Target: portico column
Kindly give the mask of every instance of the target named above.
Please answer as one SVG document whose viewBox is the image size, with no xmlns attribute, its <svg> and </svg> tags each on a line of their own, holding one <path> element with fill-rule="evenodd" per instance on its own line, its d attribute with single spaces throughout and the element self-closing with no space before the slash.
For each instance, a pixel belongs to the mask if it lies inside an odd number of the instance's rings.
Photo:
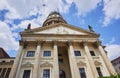
<svg viewBox="0 0 120 78">
<path fill-rule="evenodd" d="M 91 56 L 90 53 L 89 49 L 86 42 L 83 42 L 84 47 L 86 55 L 87 55 L 88 61 L 93 74 L 93 76 L 94 78 L 98 78 L 98 75 L 95 64 L 94 65 L 94 61 Z"/>
<path fill-rule="evenodd" d="M 59 70 L 58 57 L 58 49 L 57 44 L 58 43 L 54 42 L 54 47 L 53 45 L 54 54 L 53 52 L 54 56 L 53 54 L 54 62 L 54 78 L 59 78 Z"/>
<path fill-rule="evenodd" d="M 35 59 L 33 72 L 33 77 L 31 78 L 38 78 L 39 66 L 40 55 L 41 49 L 41 42 L 39 40 L 37 43 L 37 48 L 35 54 Z"/>
<path fill-rule="evenodd" d="M 17 71 L 19 64 L 20 60 L 23 53 L 24 43 L 23 41 L 20 41 L 20 45 L 19 48 L 18 53 L 15 60 L 10 73 L 9 78 L 15 78 L 16 75 L 18 70 Z"/>
<path fill-rule="evenodd" d="M 80 76 L 77 64 L 76 59 L 74 54 L 74 50 L 71 42 L 69 42 L 68 45 L 69 46 L 68 49 L 68 53 L 70 65 L 71 74 L 72 78 L 80 78 Z"/>
<path fill-rule="evenodd" d="M 105 52 L 105 51 L 102 46 L 100 41 L 98 41 L 97 44 L 99 50 L 104 61 L 109 72 L 109 73 L 114 75 L 115 74 L 116 74 L 115 70 L 112 65 Z"/>
</svg>

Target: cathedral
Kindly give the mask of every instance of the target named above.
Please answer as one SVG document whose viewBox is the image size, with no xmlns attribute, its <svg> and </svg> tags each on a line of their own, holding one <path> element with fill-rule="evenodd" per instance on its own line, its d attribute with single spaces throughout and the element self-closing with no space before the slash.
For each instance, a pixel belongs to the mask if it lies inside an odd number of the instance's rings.
<svg viewBox="0 0 120 78">
<path fill-rule="evenodd" d="M 109 76 L 112 74 L 116 74 L 116 73 L 109 59 L 108 59 L 106 51 L 104 49 L 104 45 L 103 47 L 99 38 L 100 35 L 93 31 L 92 27 L 90 26 L 89 25 L 89 30 L 87 30 L 68 24 L 66 20 L 65 21 L 61 14 L 55 11 L 54 11 L 49 14 L 47 18 L 43 23 L 41 27 L 31 29 L 31 24 L 29 24 L 27 28 L 24 31 L 20 32 L 21 38 L 19 42 L 19 49 L 13 65 L 10 73 L 9 78 L 97 78 L 103 76 Z"/>
</svg>

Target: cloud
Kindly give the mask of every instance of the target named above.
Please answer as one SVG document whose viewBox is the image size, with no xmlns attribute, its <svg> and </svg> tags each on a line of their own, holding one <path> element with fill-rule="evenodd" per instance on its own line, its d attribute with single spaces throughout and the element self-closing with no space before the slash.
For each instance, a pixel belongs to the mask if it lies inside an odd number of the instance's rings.
<svg viewBox="0 0 120 78">
<path fill-rule="evenodd" d="M 8 25 L 5 23 L 1 21 L 0 22 L 0 38 L 1 36 L 0 41 L 0 47 L 4 48 L 6 50 L 14 50 L 12 49 L 17 50 L 18 48 L 18 43 L 15 39 L 14 37 L 14 33 L 12 33 Z"/>
<path fill-rule="evenodd" d="M 98 4 L 102 1 L 100 0 L 88 0 L 90 1 L 86 0 L 66 0 L 69 4 L 74 3 L 75 3 L 76 7 L 78 11 L 78 13 L 76 14 L 80 15 L 84 15 L 89 12 L 90 12 L 96 8 L 97 8 Z"/>
<path fill-rule="evenodd" d="M 107 45 L 105 49 L 108 53 L 108 58 L 109 56 L 110 60 L 112 60 L 120 56 L 120 45 L 118 44 L 109 44 L 111 45 Z"/>
<path fill-rule="evenodd" d="M 113 19 L 118 20 L 116 19 L 120 19 L 120 9 L 119 11 L 120 4 L 120 0 L 103 0 L 104 2 L 104 6 L 103 11 L 105 15 L 103 23 L 104 26 L 108 26 L 108 25 L 111 21 Z"/>
<path fill-rule="evenodd" d="M 118 57 L 119 55 L 120 57 L 119 53 L 120 55 L 120 45 L 118 44 L 113 43 L 115 42 L 115 37 L 112 37 L 111 41 L 108 42 L 108 44 L 106 44 L 106 48 L 105 49 L 108 53 L 108 58 L 109 56 L 110 60 L 112 60 Z"/>
</svg>

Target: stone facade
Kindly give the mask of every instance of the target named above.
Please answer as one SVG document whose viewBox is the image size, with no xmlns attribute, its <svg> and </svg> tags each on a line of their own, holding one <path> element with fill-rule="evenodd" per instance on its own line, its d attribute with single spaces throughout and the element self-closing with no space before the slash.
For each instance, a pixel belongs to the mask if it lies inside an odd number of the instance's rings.
<svg viewBox="0 0 120 78">
<path fill-rule="evenodd" d="M 51 12 L 43 24 L 43 25 L 44 26 L 33 29 L 31 29 L 31 25 L 29 24 L 27 29 L 24 30 L 26 31 L 21 32 L 21 37 L 20 44 L 17 56 L 13 65 L 9 78 L 97 78 L 100 76 L 108 76 L 111 74 L 116 74 L 116 73 L 109 60 L 101 43 L 98 38 L 99 38 L 99 34 L 95 33 L 94 31 L 90 31 L 67 24 L 67 23 L 58 12 Z"/>
<path fill-rule="evenodd" d="M 0 78 L 9 78 L 9 76 L 12 66 L 14 62 L 14 60 L 15 58 L 9 56 L 6 51 L 2 48 L 0 48 Z"/>
<path fill-rule="evenodd" d="M 120 74 L 120 57 L 117 58 L 111 61 L 113 66 L 118 74 Z"/>
</svg>

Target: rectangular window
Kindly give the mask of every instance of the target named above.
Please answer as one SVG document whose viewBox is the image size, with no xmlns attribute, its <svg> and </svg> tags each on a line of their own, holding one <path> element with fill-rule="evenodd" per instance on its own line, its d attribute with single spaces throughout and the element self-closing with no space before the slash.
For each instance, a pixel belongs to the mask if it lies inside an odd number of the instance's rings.
<svg viewBox="0 0 120 78">
<path fill-rule="evenodd" d="M 8 78 L 11 70 L 11 68 L 8 68 L 5 78 Z"/>
<path fill-rule="evenodd" d="M 2 70 L 2 69 L 1 67 L 0 70 L 0 74 Z"/>
<path fill-rule="evenodd" d="M 79 68 L 79 71 L 81 78 L 86 78 L 85 69 L 83 68 Z"/>
<path fill-rule="evenodd" d="M 51 56 L 51 51 L 44 51 L 43 56 Z"/>
<path fill-rule="evenodd" d="M 34 57 L 35 53 L 35 51 L 28 51 L 27 53 L 27 57 Z"/>
<path fill-rule="evenodd" d="M 32 71 L 28 70 L 24 70 L 23 78 L 30 78 L 30 72 Z"/>
<path fill-rule="evenodd" d="M 61 64 L 63 63 L 63 59 L 59 59 L 58 61 L 60 65 Z"/>
<path fill-rule="evenodd" d="M 101 71 L 100 67 L 96 67 L 99 77 L 103 76 Z"/>
<path fill-rule="evenodd" d="M 3 78 L 6 72 L 6 69 L 8 68 L 4 68 L 1 74 L 2 77 L 3 75 Z"/>
<path fill-rule="evenodd" d="M 50 78 L 50 69 L 44 69 L 43 72 L 43 78 Z"/>
<path fill-rule="evenodd" d="M 75 56 L 81 56 L 81 55 L 80 51 L 74 51 Z"/>
<path fill-rule="evenodd" d="M 90 51 L 91 56 L 95 56 L 95 55 L 94 51 Z"/>
</svg>

